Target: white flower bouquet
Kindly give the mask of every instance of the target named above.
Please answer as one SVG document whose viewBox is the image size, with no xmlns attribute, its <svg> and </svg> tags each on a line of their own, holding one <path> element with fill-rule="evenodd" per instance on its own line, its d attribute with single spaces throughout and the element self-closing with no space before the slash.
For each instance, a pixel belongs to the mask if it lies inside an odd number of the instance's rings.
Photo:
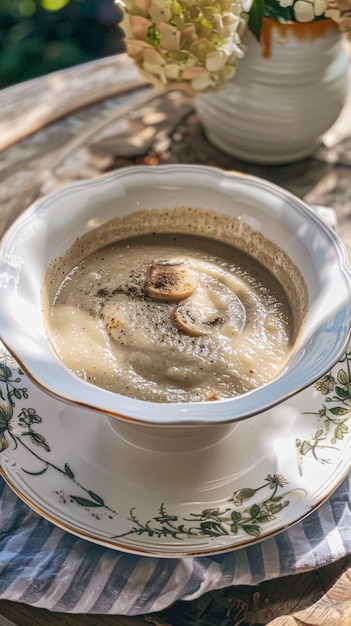
<svg viewBox="0 0 351 626">
<path fill-rule="evenodd" d="M 142 73 L 148 81 L 163 89 L 170 88 L 181 88 L 194 95 L 219 89 L 234 75 L 237 64 L 246 51 L 241 39 L 247 27 L 260 40 L 263 17 L 267 17 L 281 23 L 300 22 L 304 23 L 330 18 L 338 24 L 340 30 L 350 35 L 351 31 L 351 0 L 137 0 L 124 0 L 123 5 L 125 17 L 123 25 L 126 35 L 126 46 L 128 55 L 133 58 Z"/>
</svg>

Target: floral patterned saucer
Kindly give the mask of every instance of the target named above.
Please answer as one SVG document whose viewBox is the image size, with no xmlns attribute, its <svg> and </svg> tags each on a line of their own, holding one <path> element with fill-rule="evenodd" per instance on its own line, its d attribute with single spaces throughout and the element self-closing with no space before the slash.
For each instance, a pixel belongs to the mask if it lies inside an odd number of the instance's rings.
<svg viewBox="0 0 351 626">
<path fill-rule="evenodd" d="M 38 513 L 67 531 L 98 544 L 136 554 L 166 557 L 215 554 L 251 544 L 281 531 L 301 519 L 323 502 L 349 473 L 351 453 L 349 421 L 351 417 L 351 352 L 350 347 L 331 371 L 316 383 L 273 409 L 238 423 L 224 439 L 214 444 L 222 461 L 219 467 L 211 464 L 211 450 L 152 452 L 131 445 L 116 434 L 108 418 L 65 404 L 38 390 L 0 343 L 0 473 L 14 491 Z M 207 472 L 197 471 L 208 457 Z"/>
</svg>

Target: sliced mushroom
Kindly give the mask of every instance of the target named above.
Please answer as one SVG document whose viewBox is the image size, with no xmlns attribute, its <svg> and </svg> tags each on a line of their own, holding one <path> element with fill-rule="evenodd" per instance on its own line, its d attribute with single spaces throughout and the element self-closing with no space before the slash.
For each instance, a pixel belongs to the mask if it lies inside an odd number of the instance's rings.
<svg viewBox="0 0 351 626">
<path fill-rule="evenodd" d="M 162 260 L 156 261 L 150 266 L 148 278 L 145 283 L 145 290 L 150 296 L 157 299 L 172 300 L 182 300 L 192 295 L 198 283 L 198 272 L 188 268 L 183 260 L 174 259 L 176 260 Z"/>
<path fill-rule="evenodd" d="M 214 332 L 224 323 L 224 319 L 218 315 L 218 312 L 191 302 L 177 306 L 173 313 L 173 319 L 177 328 L 192 336 L 199 336 L 212 334 Z"/>
<path fill-rule="evenodd" d="M 176 259 L 159 259 L 153 262 L 158 266 L 174 266 L 172 267 L 184 265 L 185 262 L 184 259 L 178 259 L 174 258 Z"/>
</svg>

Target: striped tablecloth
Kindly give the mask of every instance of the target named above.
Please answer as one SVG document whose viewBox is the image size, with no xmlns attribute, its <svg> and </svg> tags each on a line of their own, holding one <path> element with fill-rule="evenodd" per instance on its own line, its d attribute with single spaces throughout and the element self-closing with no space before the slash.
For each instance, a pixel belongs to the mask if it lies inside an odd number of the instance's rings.
<svg viewBox="0 0 351 626">
<path fill-rule="evenodd" d="M 300 522 L 272 537 L 250 546 L 217 556 L 174 559 L 143 557 L 123 553 L 96 545 L 67 533 L 38 515 L 16 496 L 0 478 L 0 599 L 6 599 L 61 612 L 132 615 L 162 610 L 177 600 L 193 600 L 208 591 L 235 585 L 253 585 L 265 580 L 305 571 L 327 564 L 351 553 L 351 480 L 349 476 L 320 507 Z"/>
</svg>

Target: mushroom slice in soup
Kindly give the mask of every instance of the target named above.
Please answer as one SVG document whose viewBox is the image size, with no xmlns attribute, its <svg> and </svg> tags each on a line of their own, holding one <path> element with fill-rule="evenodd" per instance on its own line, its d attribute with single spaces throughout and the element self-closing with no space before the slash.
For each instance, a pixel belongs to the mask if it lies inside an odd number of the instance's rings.
<svg viewBox="0 0 351 626">
<path fill-rule="evenodd" d="M 219 331 L 226 335 L 230 335 L 242 332 L 246 321 L 246 310 L 244 305 L 233 289 L 233 284 L 226 284 L 222 282 L 220 273 L 216 276 L 206 273 L 206 267 L 199 266 L 199 281 L 193 295 L 178 305 L 173 312 L 173 320 L 177 328 L 192 336 L 198 336 L 209 335 Z"/>
<path fill-rule="evenodd" d="M 198 275 L 196 271 L 188 268 L 184 260 L 180 259 L 162 260 L 155 261 L 151 264 L 148 277 L 145 283 L 145 290 L 153 298 L 169 300 L 181 300 L 190 296 L 194 291 L 198 282 Z"/>
</svg>

